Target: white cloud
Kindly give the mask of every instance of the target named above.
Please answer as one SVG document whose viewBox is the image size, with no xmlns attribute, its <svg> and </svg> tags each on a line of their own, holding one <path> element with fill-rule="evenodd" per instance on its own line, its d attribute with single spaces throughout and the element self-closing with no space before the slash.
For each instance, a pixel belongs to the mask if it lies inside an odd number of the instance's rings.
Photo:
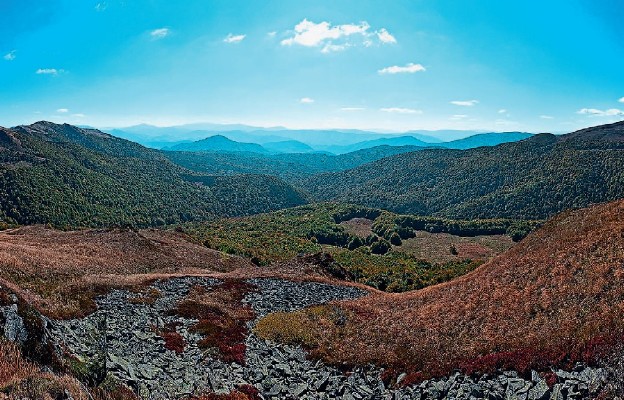
<svg viewBox="0 0 624 400">
<path fill-rule="evenodd" d="M 394 44 L 397 43 L 396 38 L 392 35 L 384 28 L 383 28 L 376 32 L 376 33 L 379 39 L 382 43 L 390 43 Z"/>
<path fill-rule="evenodd" d="M 311 98 L 307 97 L 304 97 L 300 99 L 299 102 L 303 104 L 310 104 L 315 102 L 315 100 Z"/>
<path fill-rule="evenodd" d="M 329 43 L 325 45 L 321 51 L 323 53 L 327 53 L 339 51 L 342 51 L 349 47 L 348 44 L 339 45 L 335 45 Z"/>
<path fill-rule="evenodd" d="M 339 111 L 351 112 L 362 111 L 366 109 L 362 107 L 343 107 L 339 109 L 341 110 Z"/>
<path fill-rule="evenodd" d="M 420 64 L 409 63 L 405 66 L 392 66 L 388 67 L 378 70 L 378 74 L 388 74 L 407 73 L 411 73 L 422 72 L 426 71 L 426 68 Z"/>
<path fill-rule="evenodd" d="M 422 110 L 406 108 L 395 107 L 391 107 L 389 108 L 381 108 L 380 111 L 389 113 L 410 114 L 422 114 Z"/>
<path fill-rule="evenodd" d="M 624 111 L 617 109 L 613 108 L 613 109 L 602 110 L 591 108 L 584 108 L 576 112 L 579 114 L 589 115 L 594 116 L 605 117 L 620 116 L 624 116 Z"/>
<path fill-rule="evenodd" d="M 464 119 L 468 117 L 468 115 L 462 114 L 457 114 L 450 117 L 451 120 L 460 120 Z"/>
<path fill-rule="evenodd" d="M 506 109 L 502 109 L 498 110 L 499 115 L 500 114 L 504 114 L 507 113 L 508 110 Z"/>
<path fill-rule="evenodd" d="M 15 53 L 17 52 L 14 50 L 13 50 L 3 56 L 3 59 L 7 61 L 13 61 L 16 57 Z"/>
<path fill-rule="evenodd" d="M 363 45 L 368 48 L 374 44 L 373 40 L 378 40 L 380 44 L 396 43 L 396 39 L 385 29 L 381 29 L 377 31 L 370 31 L 370 25 L 365 20 L 359 23 L 355 23 L 338 25 L 333 25 L 329 22 L 325 21 L 318 23 L 305 19 L 295 26 L 293 30 L 289 32 L 290 36 L 280 42 L 284 46 L 290 46 L 297 45 L 307 47 L 320 47 L 322 52 L 326 53 L 343 50 L 350 46 Z"/>
<path fill-rule="evenodd" d="M 223 40 L 223 42 L 228 43 L 238 43 L 244 40 L 246 36 L 245 34 L 234 35 L 231 33 L 229 33 Z"/>
<path fill-rule="evenodd" d="M 464 101 L 451 101 L 450 103 L 454 105 L 461 106 L 470 107 L 475 105 L 479 103 L 479 101 L 477 100 L 468 100 Z"/>
<path fill-rule="evenodd" d="M 542 119 L 546 119 L 548 120 L 553 119 L 555 118 L 549 115 L 540 115 L 540 118 Z"/>
<path fill-rule="evenodd" d="M 70 111 L 66 108 L 60 108 L 56 110 L 58 113 L 67 113 Z"/>
<path fill-rule="evenodd" d="M 161 28 L 153 30 L 150 33 L 151 36 L 156 39 L 161 39 L 169 35 L 171 33 L 170 32 L 169 28 Z"/>
<path fill-rule="evenodd" d="M 37 69 L 35 73 L 37 74 L 44 75 L 51 75 L 56 76 L 61 73 L 65 71 L 61 69 L 59 70 L 58 70 L 54 68 L 47 68 L 41 69 Z"/>
<path fill-rule="evenodd" d="M 96 4 L 95 9 L 98 12 L 102 12 L 106 10 L 108 6 L 109 5 L 105 2 L 101 2 Z"/>
<path fill-rule="evenodd" d="M 75 113 L 77 114 L 72 114 L 72 117 L 83 118 L 85 117 L 85 114 L 79 113 Z"/>
<path fill-rule="evenodd" d="M 624 103 L 624 97 L 623 97 L 619 99 L 618 102 L 623 103 Z"/>
<path fill-rule="evenodd" d="M 276 31 L 270 31 L 272 32 L 268 32 L 267 35 L 270 37 L 274 37 L 278 34 L 277 33 Z"/>
</svg>

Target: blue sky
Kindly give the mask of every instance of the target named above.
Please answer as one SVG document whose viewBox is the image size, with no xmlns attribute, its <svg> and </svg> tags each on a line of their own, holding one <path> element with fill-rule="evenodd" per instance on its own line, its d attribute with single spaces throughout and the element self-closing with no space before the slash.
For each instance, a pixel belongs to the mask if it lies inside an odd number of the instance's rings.
<svg viewBox="0 0 624 400">
<path fill-rule="evenodd" d="M 168 125 L 197 122 L 242 123 L 264 126 L 279 125 L 296 128 L 353 128 L 390 130 L 443 129 L 521 130 L 561 132 L 624 119 L 624 2 L 617 0 L 539 0 L 510 1 L 404 0 L 389 1 L 341 0 L 282 1 L 195 0 L 0 0 L 0 125 L 8 126 L 44 120 L 98 126 L 124 126 L 141 123 Z"/>
</svg>

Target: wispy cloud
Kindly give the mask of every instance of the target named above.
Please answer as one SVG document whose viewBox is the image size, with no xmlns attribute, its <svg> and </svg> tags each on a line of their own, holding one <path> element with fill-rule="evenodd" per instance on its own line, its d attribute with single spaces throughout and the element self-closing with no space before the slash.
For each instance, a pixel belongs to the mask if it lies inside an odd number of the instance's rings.
<svg viewBox="0 0 624 400">
<path fill-rule="evenodd" d="M 603 117 L 624 116 L 624 111 L 614 108 L 605 110 L 601 110 L 592 108 L 583 108 L 576 112 L 579 114 Z"/>
<path fill-rule="evenodd" d="M 244 40 L 246 36 L 245 34 L 234 35 L 231 33 L 229 33 L 223 40 L 223 42 L 228 43 L 238 43 Z"/>
<path fill-rule="evenodd" d="M 329 53 L 335 51 L 341 51 L 353 46 L 360 45 L 367 47 L 373 46 L 375 40 L 382 44 L 391 44 L 396 43 L 396 38 L 392 36 L 384 27 L 377 31 L 372 31 L 368 22 L 364 21 L 358 23 L 354 23 L 338 25 L 333 25 L 329 22 L 325 21 L 318 23 L 305 19 L 295 26 L 293 30 L 289 32 L 291 36 L 281 41 L 281 45 L 286 46 L 292 46 L 297 45 L 307 47 L 320 47 L 323 53 Z"/>
<path fill-rule="evenodd" d="M 303 104 L 310 104 L 315 102 L 315 100 L 311 98 L 307 97 L 304 97 L 300 99 L 299 102 Z"/>
<path fill-rule="evenodd" d="M 426 71 L 426 68 L 420 64 L 409 63 L 404 66 L 392 66 L 388 67 L 378 70 L 378 74 L 390 74 L 407 73 L 411 73 L 422 72 Z"/>
<path fill-rule="evenodd" d="M 60 108 L 56 110 L 59 113 L 68 113 L 69 111 L 69 109 L 65 108 Z"/>
<path fill-rule="evenodd" d="M 624 103 L 624 97 L 623 97 L 618 100 L 620 103 Z"/>
<path fill-rule="evenodd" d="M 35 71 L 36 74 L 41 75 L 51 75 L 56 76 L 64 72 L 64 70 L 62 69 L 48 68 L 40 68 Z"/>
<path fill-rule="evenodd" d="M 549 115 L 540 115 L 540 118 L 543 119 L 549 120 L 554 119 L 554 117 Z"/>
<path fill-rule="evenodd" d="M 17 52 L 14 50 L 13 50 L 3 56 L 3 59 L 7 61 L 13 61 L 16 57 L 15 53 Z"/>
<path fill-rule="evenodd" d="M 325 45 L 321 51 L 323 53 L 327 53 L 341 51 L 345 50 L 345 49 L 350 46 L 348 44 L 344 44 L 338 45 L 328 43 L 328 44 Z"/>
<path fill-rule="evenodd" d="M 277 33 L 276 31 L 270 31 L 272 32 L 268 32 L 267 35 L 270 37 L 274 37 L 278 34 Z"/>
<path fill-rule="evenodd" d="M 72 117 L 80 118 L 84 118 L 85 116 L 85 114 L 79 113 L 74 113 L 76 114 L 72 114 Z"/>
<path fill-rule="evenodd" d="M 366 109 L 362 107 L 343 107 L 339 109 L 341 110 L 339 111 L 351 112 L 362 111 Z"/>
<path fill-rule="evenodd" d="M 499 109 L 498 112 L 499 114 L 503 114 L 507 113 L 508 110 L 506 109 Z"/>
<path fill-rule="evenodd" d="M 450 120 L 456 120 L 454 121 L 461 120 L 462 120 L 468 117 L 468 115 L 462 114 L 457 114 L 450 117 Z"/>
<path fill-rule="evenodd" d="M 408 114 L 423 114 L 422 110 L 407 108 L 394 107 L 390 107 L 388 108 L 381 108 L 380 111 L 389 113 Z"/>
<path fill-rule="evenodd" d="M 108 7 L 108 4 L 105 2 L 100 2 L 95 5 L 95 9 L 97 12 L 101 12 L 105 11 Z"/>
<path fill-rule="evenodd" d="M 377 36 L 382 43 L 389 43 L 393 44 L 397 43 L 397 42 L 396 38 L 392 35 L 384 28 L 383 28 L 376 32 Z"/>
<path fill-rule="evenodd" d="M 477 100 L 465 100 L 461 101 L 458 100 L 454 101 L 449 102 L 454 105 L 468 107 L 474 106 L 480 102 Z"/>
<path fill-rule="evenodd" d="M 160 39 L 164 38 L 170 34 L 170 29 L 168 28 L 157 28 L 159 29 L 155 29 L 150 32 L 151 37 L 155 39 Z"/>
</svg>

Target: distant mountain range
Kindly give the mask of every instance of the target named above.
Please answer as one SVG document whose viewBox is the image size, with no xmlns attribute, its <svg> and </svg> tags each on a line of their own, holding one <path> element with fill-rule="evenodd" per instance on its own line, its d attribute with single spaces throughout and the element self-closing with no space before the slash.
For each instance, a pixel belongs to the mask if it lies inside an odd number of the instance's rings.
<svg viewBox="0 0 624 400">
<path fill-rule="evenodd" d="M 447 142 L 428 143 L 411 136 L 386 137 L 354 143 L 347 145 L 322 145 L 312 146 L 297 140 L 266 141 L 267 137 L 250 137 L 248 133 L 235 131 L 221 135 L 213 135 L 197 141 L 189 142 L 182 142 L 163 147 L 162 150 L 173 151 L 212 151 L 235 152 L 250 152 L 262 154 L 279 153 L 307 153 L 322 152 L 339 155 L 380 146 L 402 147 L 407 146 L 419 148 L 442 148 L 465 149 L 484 146 L 490 146 L 527 139 L 533 134 L 518 132 L 486 133 L 473 135 L 466 138 Z M 237 141 L 227 137 L 228 134 L 248 141 Z M 276 138 L 272 136 L 270 140 Z"/>
<path fill-rule="evenodd" d="M 244 143 L 253 143 L 263 145 L 270 152 L 299 152 L 324 151 L 336 154 L 340 154 L 380 145 L 400 146 L 409 145 L 425 147 L 435 146 L 481 134 L 493 134 L 490 132 L 441 130 L 443 131 L 411 131 L 403 133 L 385 133 L 357 130 L 292 130 L 281 127 L 267 128 L 260 128 L 243 125 L 194 124 L 170 127 L 159 127 L 147 125 L 140 125 L 124 128 L 103 129 L 112 135 L 139 143 L 148 147 L 160 149 L 166 148 L 171 149 L 178 145 L 201 140 L 218 135 L 223 136 L 234 141 Z M 272 145 L 279 142 L 288 142 L 296 146 Z M 488 144 L 486 140 L 482 145 L 491 145 L 500 143 L 499 138 Z"/>
</svg>

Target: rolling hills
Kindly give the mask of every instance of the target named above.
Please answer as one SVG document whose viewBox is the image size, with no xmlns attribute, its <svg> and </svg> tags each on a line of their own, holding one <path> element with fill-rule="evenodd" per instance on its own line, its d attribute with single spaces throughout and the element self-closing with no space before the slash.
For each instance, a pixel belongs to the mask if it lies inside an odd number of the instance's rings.
<svg viewBox="0 0 624 400">
<path fill-rule="evenodd" d="M 57 226 L 139 226 L 158 225 L 193 220 L 204 220 L 224 215 L 241 215 L 303 204 L 306 200 L 298 191 L 276 177 L 258 175 L 212 179 L 185 169 L 172 163 L 159 152 L 96 130 L 79 128 L 69 125 L 59 125 L 47 122 L 39 122 L 32 125 L 0 130 L 0 220 L 10 223 L 27 224 L 45 223 Z"/>
<path fill-rule="evenodd" d="M 345 171 L 321 174 L 305 179 L 301 184 L 318 201 L 347 201 L 404 213 L 441 216 L 464 219 L 479 218 L 509 218 L 542 219 L 566 209 L 582 207 L 594 203 L 624 198 L 624 154 L 621 140 L 624 122 L 600 126 L 561 136 L 541 134 L 519 142 L 465 150 L 432 149 L 392 156 Z"/>
</svg>

